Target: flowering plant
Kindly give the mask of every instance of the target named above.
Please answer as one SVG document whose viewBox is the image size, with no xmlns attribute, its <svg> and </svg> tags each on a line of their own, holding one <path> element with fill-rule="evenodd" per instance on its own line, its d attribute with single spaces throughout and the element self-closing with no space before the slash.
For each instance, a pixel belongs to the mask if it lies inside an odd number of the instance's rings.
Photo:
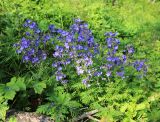
<svg viewBox="0 0 160 122">
<path fill-rule="evenodd" d="M 69 70 L 74 69 L 78 76 L 83 76 L 82 83 L 89 87 L 90 85 L 89 81 L 93 78 L 101 76 L 101 80 L 106 78 L 108 79 L 116 77 L 120 77 L 123 79 L 129 77 L 125 75 L 125 68 L 129 66 L 133 66 L 138 72 L 142 71 L 145 75 L 147 71 L 147 67 L 143 61 L 137 60 L 131 62 L 130 58 L 135 51 L 133 45 L 127 45 L 125 49 L 121 52 L 119 51 L 120 41 L 117 37 L 118 33 L 109 32 L 105 34 L 106 38 L 106 45 L 101 45 L 96 42 L 92 33 L 87 24 L 83 21 L 79 19 L 75 19 L 74 24 L 70 26 L 69 30 L 67 31 L 57 28 L 53 25 L 49 25 L 48 30 L 45 32 L 39 29 L 37 23 L 31 20 L 26 20 L 23 26 L 27 29 L 24 36 L 19 43 L 15 44 L 17 48 L 17 53 L 21 53 L 23 57 L 22 58 L 23 62 L 37 64 L 47 59 L 47 57 L 53 59 L 52 67 L 56 68 L 54 73 L 56 77 L 56 80 L 62 83 L 66 83 L 71 79 L 64 72 L 70 72 L 66 70 L 69 65 Z M 50 53 L 52 49 L 52 58 L 50 54 Z M 101 59 L 98 57 L 102 57 Z"/>
<path fill-rule="evenodd" d="M 124 49 L 121 50 L 121 43 L 118 37 L 118 33 L 109 32 L 105 33 L 105 45 L 103 45 L 97 41 L 89 27 L 90 26 L 80 19 L 75 19 L 73 23 L 68 30 L 57 28 L 53 25 L 49 25 L 48 30 L 44 31 L 39 28 L 37 23 L 31 20 L 26 20 L 23 26 L 27 30 L 23 34 L 22 40 L 18 43 L 14 44 L 17 53 L 22 55 L 22 60 L 23 62 L 33 66 L 38 66 L 42 63 L 45 64 L 49 64 L 52 68 L 48 67 L 52 72 L 52 77 L 50 74 L 46 74 L 52 78 L 48 82 L 54 77 L 56 82 L 52 81 L 55 85 L 46 86 L 50 84 L 44 82 L 38 83 L 40 85 L 34 85 L 35 93 L 42 94 L 44 87 L 46 92 L 48 103 L 40 106 L 37 110 L 38 112 L 50 115 L 54 118 L 62 114 L 62 117 L 56 119 L 60 121 L 65 119 L 64 118 L 63 114 L 67 114 L 68 110 L 74 112 L 76 107 L 80 107 L 82 103 L 83 104 L 88 105 L 95 101 L 101 97 L 102 100 L 107 101 L 104 95 L 104 97 L 99 94 L 105 94 L 101 92 L 106 92 L 103 86 L 108 83 L 103 81 L 120 81 L 134 80 L 132 76 L 140 75 L 141 77 L 146 75 L 147 71 L 147 65 L 145 64 L 145 60 L 136 60 L 133 56 L 136 51 L 132 45 L 126 45 Z M 64 89 L 60 84 L 67 86 L 67 90 L 71 91 L 75 90 L 79 93 L 81 101 L 80 103 L 76 101 L 71 100 L 71 97 L 75 96 L 75 92 L 70 96 L 66 93 Z M 87 96 L 87 94 L 92 94 L 94 89 L 98 89 L 94 96 Z M 90 87 L 87 91 L 80 92 L 82 89 Z M 43 109 L 46 108 L 50 108 L 50 103 L 55 104 L 49 109 Z M 100 107 L 105 105 L 102 101 Z M 66 109 L 61 112 L 59 108 Z M 50 87 L 54 88 L 54 91 L 50 90 Z M 80 79 L 82 83 L 77 83 Z M 70 103 L 74 103 L 76 105 L 71 105 Z M 118 88 L 119 91 L 122 88 Z M 66 99 L 66 102 L 62 101 Z M 93 105 L 95 104 L 97 105 L 96 101 Z M 76 82 L 73 81 L 76 79 Z M 75 108 L 72 107 L 75 106 Z"/>
</svg>

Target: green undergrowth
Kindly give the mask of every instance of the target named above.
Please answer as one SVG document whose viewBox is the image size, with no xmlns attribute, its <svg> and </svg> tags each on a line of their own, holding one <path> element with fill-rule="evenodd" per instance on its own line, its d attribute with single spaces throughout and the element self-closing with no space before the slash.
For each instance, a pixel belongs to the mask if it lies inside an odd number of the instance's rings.
<svg viewBox="0 0 160 122">
<path fill-rule="evenodd" d="M 19 111 L 27 111 L 31 112 L 35 111 L 39 113 L 47 115 L 60 122 L 65 121 L 69 122 L 86 112 L 94 110 L 98 110 L 94 117 L 98 119 L 105 118 L 110 122 L 160 122 L 160 115 L 160 54 L 160 1 L 153 2 L 146 0 L 116 0 L 113 6 L 112 0 L 1 0 L 0 3 L 0 119 L 5 121 L 6 113 L 8 109 L 16 109 Z M 72 23 L 74 18 L 79 18 L 89 24 L 89 27 L 93 32 L 96 41 L 101 45 L 105 45 L 104 32 L 119 32 L 118 38 L 121 40 L 121 46 L 124 47 L 128 44 L 134 44 L 135 52 L 133 59 L 146 59 L 146 61 L 148 68 L 147 76 L 142 79 L 138 79 L 131 77 L 130 80 L 122 80 L 117 78 L 113 81 L 107 82 L 101 81 L 99 86 L 94 82 L 90 88 L 86 88 L 82 83 L 80 77 L 75 76 L 74 70 L 67 73 L 71 75 L 72 79 L 68 84 L 61 84 L 55 80 L 55 76 L 51 70 L 50 64 L 43 62 L 39 65 L 29 66 L 22 62 L 21 56 L 16 54 L 13 44 L 19 41 L 22 37 L 23 28 L 22 25 L 26 19 L 31 19 L 37 22 L 42 30 L 47 30 L 49 24 L 53 24 L 57 27 L 67 30 Z"/>
</svg>

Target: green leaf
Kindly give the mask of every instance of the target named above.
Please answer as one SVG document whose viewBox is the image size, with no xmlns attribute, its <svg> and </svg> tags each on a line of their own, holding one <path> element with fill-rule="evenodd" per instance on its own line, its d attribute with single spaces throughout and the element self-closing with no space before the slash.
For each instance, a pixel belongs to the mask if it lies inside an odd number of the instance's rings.
<svg viewBox="0 0 160 122">
<path fill-rule="evenodd" d="M 10 117 L 8 122 L 17 122 L 17 118 L 13 116 L 14 117 Z"/>
<path fill-rule="evenodd" d="M 6 105 L 2 104 L 0 104 L 0 120 L 1 118 L 4 122 L 6 115 L 6 111 L 10 108 Z"/>
<path fill-rule="evenodd" d="M 39 25 L 40 29 L 45 30 L 47 30 L 48 26 L 46 21 L 45 20 L 41 20 L 39 23 Z"/>
<path fill-rule="evenodd" d="M 142 110 L 146 108 L 147 108 L 147 104 L 145 103 L 140 103 L 142 104 L 138 104 L 136 107 L 136 110 Z"/>
<path fill-rule="evenodd" d="M 39 106 L 37 110 L 35 111 L 42 114 L 46 114 L 47 110 L 48 112 L 49 104 L 47 104 Z"/>
<path fill-rule="evenodd" d="M 10 90 L 6 90 L 5 94 L 4 98 L 5 96 L 5 99 L 13 100 L 14 96 L 15 98 L 16 92 L 15 91 L 8 89 Z"/>
<path fill-rule="evenodd" d="M 46 84 L 42 82 L 40 82 L 34 85 L 35 94 L 36 93 L 41 94 L 44 88 L 46 88 Z"/>
<path fill-rule="evenodd" d="M 1 105 L 4 101 L 4 96 L 1 96 L 0 94 L 0 103 Z"/>
<path fill-rule="evenodd" d="M 14 82 L 12 83 L 16 82 L 17 78 L 16 80 L 16 77 L 12 77 L 14 78 L 11 78 L 11 82 Z"/>
<path fill-rule="evenodd" d="M 9 82 L 5 85 L 7 86 L 13 90 L 18 91 L 19 91 L 19 87 L 17 86 L 16 81 L 17 80 L 16 77 L 13 77 L 10 82 Z"/>
<path fill-rule="evenodd" d="M 24 90 L 26 90 L 26 86 L 24 82 L 24 78 L 18 78 L 16 84 L 19 88 L 19 89 Z"/>
<path fill-rule="evenodd" d="M 5 85 L 4 84 L 0 84 L 0 94 L 3 94 L 4 93 Z"/>
<path fill-rule="evenodd" d="M 125 104 L 121 106 L 120 111 L 124 113 L 127 109 L 128 105 L 127 107 L 127 104 Z"/>
</svg>

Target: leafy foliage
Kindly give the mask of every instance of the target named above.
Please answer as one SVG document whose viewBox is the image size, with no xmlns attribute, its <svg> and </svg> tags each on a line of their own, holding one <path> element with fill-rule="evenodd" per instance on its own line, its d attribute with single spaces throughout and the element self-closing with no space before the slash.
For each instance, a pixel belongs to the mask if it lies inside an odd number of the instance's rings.
<svg viewBox="0 0 160 122">
<path fill-rule="evenodd" d="M 120 121 L 124 122 L 133 121 L 145 121 L 156 122 L 160 121 L 159 113 L 160 113 L 159 95 L 160 89 L 160 57 L 159 53 L 160 49 L 160 36 L 159 12 L 160 2 L 157 0 L 153 2 L 146 0 L 133 1 L 131 0 L 115 0 L 114 4 L 112 0 L 35 0 L 37 1 L 31 0 L 1 0 L 0 3 L 0 55 L 0 119 L 5 120 L 7 110 L 14 108 L 25 111 L 36 111 L 50 116 L 57 121 L 71 121 L 73 119 L 86 112 L 97 109 L 99 111 L 93 116 L 95 117 L 105 119 L 108 121 Z M 99 44 L 99 48 L 102 53 L 96 57 L 99 60 L 93 60 L 93 68 L 97 69 L 103 62 L 103 58 L 108 51 L 109 50 L 103 47 L 106 45 L 104 33 L 107 32 L 118 32 L 117 38 L 121 41 L 116 56 L 120 56 L 124 53 L 121 51 L 127 47 L 124 46 L 133 44 L 135 54 L 130 56 L 130 61 L 148 59 L 144 62 L 148 65 L 148 70 L 145 77 L 139 79 L 140 72 L 138 72 L 132 67 L 125 68 L 124 71 L 128 77 L 121 79 L 116 74 L 118 67 L 114 69 L 115 77 L 108 78 L 104 75 L 107 70 L 105 70 L 101 76 L 92 78 L 88 83 L 92 85 L 89 88 L 84 85 L 87 74 L 77 75 L 77 69 L 73 67 L 76 64 L 72 62 L 73 66 L 68 66 L 64 68 L 63 72 L 69 80 L 66 85 L 56 81 L 56 76 L 54 73 L 58 70 L 50 65 L 50 64 L 58 60 L 51 55 L 54 53 L 55 45 L 52 47 L 50 40 L 46 47 L 39 47 L 44 50 L 49 49 L 48 53 L 50 57 L 46 60 L 34 65 L 26 64 L 22 61 L 22 55 L 17 55 L 13 45 L 20 40 L 25 33 L 22 24 L 29 18 L 38 22 L 39 29 L 44 31 L 40 34 L 48 34 L 48 25 L 52 23 L 58 28 L 64 30 L 69 31 L 69 26 L 74 23 L 73 18 L 80 18 L 88 23 L 88 28 L 92 30 L 95 42 Z M 13 117 L 9 121 L 16 121 Z M 61 45 L 63 43 L 57 43 Z"/>
<path fill-rule="evenodd" d="M 9 107 L 8 106 L 8 102 L 9 100 L 13 100 L 14 96 L 15 98 L 16 92 L 17 92 L 21 90 L 26 90 L 26 86 L 24 82 L 24 78 L 20 78 L 19 76 L 19 78 L 13 77 L 10 82 L 9 82 L 5 84 L 1 84 L 0 87 L 0 91 L 1 95 L 0 102 L 1 103 L 0 106 L 1 109 L 0 110 L 1 116 L 0 116 L 2 120 L 5 120 L 6 112 L 7 111 Z"/>
</svg>

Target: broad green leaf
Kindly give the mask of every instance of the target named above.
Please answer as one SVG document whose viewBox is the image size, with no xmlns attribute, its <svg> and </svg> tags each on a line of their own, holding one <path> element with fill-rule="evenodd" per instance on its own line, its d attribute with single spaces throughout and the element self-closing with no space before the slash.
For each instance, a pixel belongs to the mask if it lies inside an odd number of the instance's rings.
<svg viewBox="0 0 160 122">
<path fill-rule="evenodd" d="M 6 90 L 5 93 L 5 97 L 4 95 L 5 99 L 13 100 L 14 96 L 15 98 L 16 92 L 15 91 L 8 89 L 10 90 Z"/>
<path fill-rule="evenodd" d="M 16 80 L 16 77 L 12 77 L 14 78 L 11 78 L 11 82 L 14 82 L 12 83 L 16 82 L 17 78 Z"/>
<path fill-rule="evenodd" d="M 16 84 L 19 88 L 21 90 L 26 90 L 26 86 L 24 82 L 24 78 L 18 78 Z"/>
<path fill-rule="evenodd" d="M 13 77 L 10 82 L 9 82 L 5 85 L 7 86 L 11 89 L 17 91 L 19 91 L 19 88 L 16 84 L 16 79 L 17 81 L 16 77 Z"/>
<path fill-rule="evenodd" d="M 36 93 L 41 94 L 44 88 L 46 88 L 46 84 L 42 82 L 40 82 L 34 85 L 35 94 Z"/>
</svg>

